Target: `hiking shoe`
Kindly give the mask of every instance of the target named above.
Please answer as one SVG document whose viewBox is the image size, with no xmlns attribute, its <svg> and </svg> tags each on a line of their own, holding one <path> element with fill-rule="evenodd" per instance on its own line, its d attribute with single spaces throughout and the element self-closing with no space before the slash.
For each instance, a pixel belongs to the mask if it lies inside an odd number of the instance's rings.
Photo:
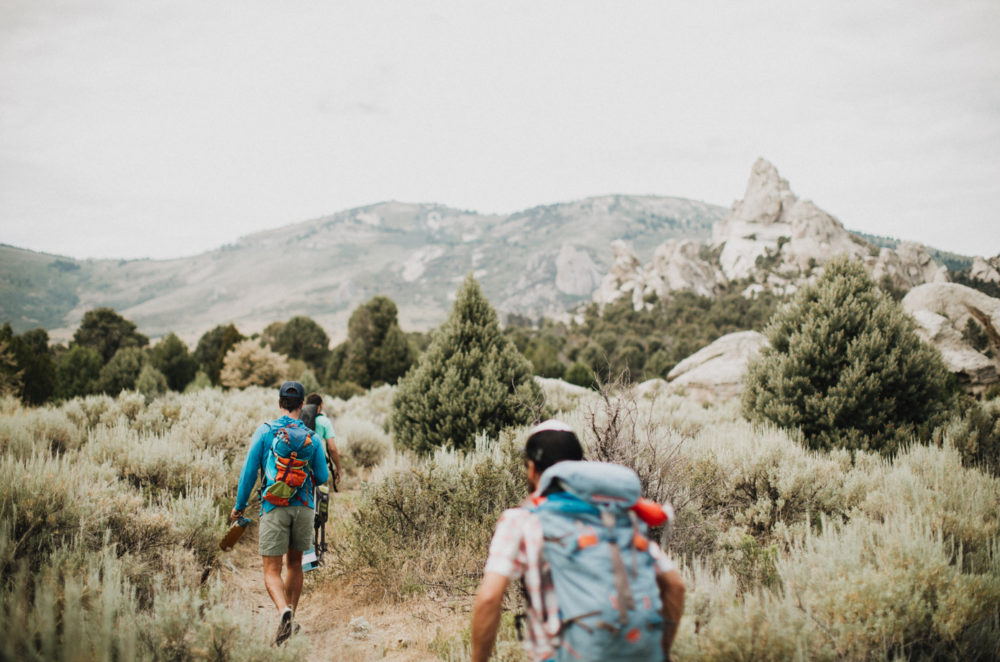
<svg viewBox="0 0 1000 662">
<path fill-rule="evenodd" d="M 286 607 L 281 613 L 276 635 L 275 644 L 280 645 L 284 643 L 291 636 L 293 629 L 293 612 L 291 607 Z"/>
</svg>

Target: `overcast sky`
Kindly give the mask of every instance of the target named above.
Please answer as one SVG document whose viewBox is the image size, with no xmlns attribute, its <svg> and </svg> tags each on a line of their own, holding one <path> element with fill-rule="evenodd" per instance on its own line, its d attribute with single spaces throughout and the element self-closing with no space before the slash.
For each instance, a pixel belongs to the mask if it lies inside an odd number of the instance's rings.
<svg viewBox="0 0 1000 662">
<path fill-rule="evenodd" d="M 170 257 L 200 253 L 249 233 L 389 199 L 437 203 L 484 212 L 504 212 L 605 193 L 673 195 L 725 205 L 742 196 L 752 163 L 760 155 L 773 162 L 798 195 L 812 200 L 851 229 L 915 240 L 964 254 L 1000 254 L 1000 1 L 991 0 L 649 2 L 521 1 L 392 2 L 49 0 L 0 0 L 0 242 L 75 257 Z"/>
</svg>

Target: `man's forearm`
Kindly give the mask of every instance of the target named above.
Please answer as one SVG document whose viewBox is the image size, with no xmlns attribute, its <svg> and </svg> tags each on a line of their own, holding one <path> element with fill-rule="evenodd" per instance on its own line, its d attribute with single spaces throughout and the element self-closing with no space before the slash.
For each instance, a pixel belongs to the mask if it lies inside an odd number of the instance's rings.
<svg viewBox="0 0 1000 662">
<path fill-rule="evenodd" d="M 472 662 L 487 662 L 492 652 L 500 623 L 503 599 L 507 587 L 508 579 L 500 574 L 487 572 L 477 592 L 473 609 L 471 628 Z"/>
<path fill-rule="evenodd" d="M 683 581 L 677 570 L 673 570 L 665 574 L 657 576 L 657 581 L 660 591 L 663 608 L 664 627 L 663 636 L 663 651 L 666 659 L 670 660 L 670 652 L 678 631 L 681 618 L 683 612 L 685 597 L 685 589 Z"/>
<path fill-rule="evenodd" d="M 487 662 L 492 652 L 499 626 L 501 612 L 499 608 L 492 609 L 478 600 L 474 606 L 471 630 L 472 656 L 472 662 Z"/>
</svg>

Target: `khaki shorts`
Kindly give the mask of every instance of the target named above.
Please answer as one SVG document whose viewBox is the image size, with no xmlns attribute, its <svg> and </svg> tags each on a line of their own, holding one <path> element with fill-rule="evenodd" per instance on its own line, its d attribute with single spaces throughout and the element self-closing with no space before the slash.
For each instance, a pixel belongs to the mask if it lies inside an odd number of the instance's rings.
<svg viewBox="0 0 1000 662">
<path fill-rule="evenodd" d="M 277 507 L 261 516 L 259 527 L 259 551 L 262 556 L 283 556 L 290 548 L 301 551 L 307 551 L 312 545 L 314 529 L 314 509 L 304 506 Z"/>
</svg>

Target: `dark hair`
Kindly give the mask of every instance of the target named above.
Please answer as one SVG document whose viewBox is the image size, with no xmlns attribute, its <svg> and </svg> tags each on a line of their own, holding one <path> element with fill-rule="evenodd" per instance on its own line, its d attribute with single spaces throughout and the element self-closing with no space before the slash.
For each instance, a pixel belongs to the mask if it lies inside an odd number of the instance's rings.
<svg viewBox="0 0 1000 662">
<path fill-rule="evenodd" d="M 314 392 L 307 395 L 305 399 L 305 403 L 311 405 L 322 405 L 322 399 L 319 394 Z"/>
<path fill-rule="evenodd" d="M 556 430 L 543 430 L 534 434 L 527 440 L 524 450 L 525 458 L 535 463 L 535 469 L 539 474 L 551 466 L 561 461 L 577 461 L 583 459 L 583 449 L 576 435 L 572 431 Z"/>
<path fill-rule="evenodd" d="M 295 411 L 301 407 L 303 403 L 303 399 L 289 396 L 279 396 L 279 408 L 285 411 L 291 412 Z"/>
</svg>

